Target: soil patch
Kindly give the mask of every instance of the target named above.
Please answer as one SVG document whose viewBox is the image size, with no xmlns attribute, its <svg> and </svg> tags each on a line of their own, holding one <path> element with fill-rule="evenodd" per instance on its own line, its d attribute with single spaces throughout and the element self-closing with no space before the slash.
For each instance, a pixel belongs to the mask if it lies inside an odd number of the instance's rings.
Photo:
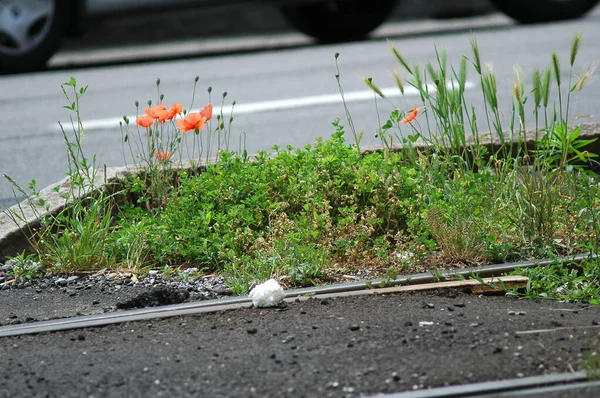
<svg viewBox="0 0 600 398">
<path fill-rule="evenodd" d="M 141 308 L 158 306 L 185 303 L 190 297 L 190 293 L 184 290 L 179 290 L 167 287 L 159 287 L 141 293 L 136 296 L 126 300 L 117 302 L 116 307 L 118 309 L 124 309 Z"/>
</svg>

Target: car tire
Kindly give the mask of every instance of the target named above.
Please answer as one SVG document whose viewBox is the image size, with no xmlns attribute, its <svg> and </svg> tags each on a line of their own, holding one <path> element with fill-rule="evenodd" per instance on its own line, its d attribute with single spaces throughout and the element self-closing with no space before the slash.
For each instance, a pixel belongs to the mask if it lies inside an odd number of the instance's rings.
<svg viewBox="0 0 600 398">
<path fill-rule="evenodd" d="M 68 27 L 70 11 L 69 2 L 62 0 L 16 0 L 12 1 L 6 1 L 0 5 L 0 73 L 24 72 L 42 69 L 59 47 Z M 21 41 L 14 38 L 22 33 Z"/>
<path fill-rule="evenodd" d="M 491 0 L 496 8 L 510 17 L 521 23 L 533 23 L 572 19 L 580 17 L 592 9 L 598 2 L 598 0 Z"/>
<path fill-rule="evenodd" d="M 330 1 L 303 5 L 291 5 L 282 7 L 282 13 L 292 26 L 303 33 L 315 38 L 321 42 L 335 42 L 357 40 L 363 38 L 380 25 L 391 14 L 398 0 L 328 0 Z"/>
</svg>

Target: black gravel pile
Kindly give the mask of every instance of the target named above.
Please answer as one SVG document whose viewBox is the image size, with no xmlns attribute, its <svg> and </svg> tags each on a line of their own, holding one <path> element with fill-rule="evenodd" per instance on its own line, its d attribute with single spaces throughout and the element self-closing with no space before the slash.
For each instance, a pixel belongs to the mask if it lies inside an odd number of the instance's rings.
<svg viewBox="0 0 600 398">
<path fill-rule="evenodd" d="M 56 274 L 27 273 L 21 264 L 14 260 L 9 260 L 0 266 L 0 325 L 5 325 L 82 315 L 89 315 L 108 312 L 222 298 L 231 294 L 231 290 L 226 285 L 222 276 L 203 276 L 194 268 L 171 275 L 157 270 L 151 270 L 145 275 L 122 271 L 118 272 L 107 270 L 93 273 L 76 275 Z M 40 266 L 33 262 L 29 262 L 25 265 L 27 270 L 34 270 Z"/>
<path fill-rule="evenodd" d="M 172 276 L 167 276 L 157 270 L 152 270 L 145 276 L 139 276 L 130 272 L 115 272 L 106 270 L 90 274 L 71 275 L 55 274 L 29 278 L 18 277 L 15 273 L 15 267 L 17 263 L 15 260 L 9 260 L 0 265 L 0 290 L 33 288 L 37 290 L 50 289 L 58 289 L 68 293 L 99 287 L 101 291 L 118 291 L 122 289 L 141 287 L 162 289 L 167 288 L 187 291 L 190 297 L 197 299 L 212 299 L 232 294 L 221 276 L 202 277 L 192 277 L 197 270 L 192 268 L 190 272 L 183 271 L 183 275 L 191 275 L 187 278 L 178 275 Z M 36 264 L 31 261 L 29 267 L 35 268 Z"/>
</svg>

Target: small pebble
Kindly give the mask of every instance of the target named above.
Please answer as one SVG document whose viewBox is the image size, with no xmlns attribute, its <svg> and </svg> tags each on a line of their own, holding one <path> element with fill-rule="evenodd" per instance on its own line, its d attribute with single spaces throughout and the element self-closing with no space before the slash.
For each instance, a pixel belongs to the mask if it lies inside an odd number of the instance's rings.
<svg viewBox="0 0 600 398">
<path fill-rule="evenodd" d="M 337 388 L 339 386 L 339 382 L 335 381 L 327 383 L 326 388 L 329 389 Z"/>
</svg>

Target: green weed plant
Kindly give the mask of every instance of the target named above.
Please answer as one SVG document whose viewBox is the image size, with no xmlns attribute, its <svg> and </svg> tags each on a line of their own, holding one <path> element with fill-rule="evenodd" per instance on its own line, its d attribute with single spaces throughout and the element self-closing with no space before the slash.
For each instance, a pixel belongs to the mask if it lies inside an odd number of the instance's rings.
<svg viewBox="0 0 600 398">
<path fill-rule="evenodd" d="M 136 161 L 136 168 L 117 190 L 94 184 L 97 168 L 82 152 L 83 127 L 79 115 L 79 100 L 87 88 L 77 89 L 74 78 L 63 87 L 74 89 L 75 97 L 67 106 L 74 112 L 72 140 L 65 133 L 73 190 L 63 211 L 44 220 L 39 228 L 28 233 L 34 251 L 47 269 L 74 272 L 96 268 L 171 269 L 176 274 L 191 266 L 205 273 L 221 273 L 235 294 L 245 294 L 250 286 L 274 276 L 288 287 L 313 285 L 338 280 L 342 275 L 367 270 L 375 277 L 413 272 L 597 251 L 600 234 L 598 215 L 600 210 L 598 177 L 591 170 L 596 155 L 586 151 L 593 140 L 581 137 L 581 126 L 573 126 L 572 105 L 591 74 L 591 68 L 564 90 L 557 53 L 552 53 L 550 67 L 533 71 L 530 88 L 526 85 L 523 71 L 515 68 L 512 107 L 508 114 L 499 109 L 497 78 L 491 66 L 483 64 L 478 44 L 472 39 L 470 57 L 464 56 L 456 67 L 448 63 L 446 51 L 436 49 L 436 62 L 412 66 L 391 42 L 391 51 L 408 78 L 395 71 L 393 78 L 402 94 L 407 84 L 418 91 L 420 102 L 409 112 L 396 108 L 377 130 L 383 150 L 361 152 L 362 133 L 356 132 L 348 108 L 346 114 L 354 143 L 346 140 L 345 126 L 336 118 L 331 137 L 300 148 L 286 146 L 249 156 L 241 144 L 238 152 L 230 149 L 232 116 L 217 115 L 215 124 L 183 135 L 174 130 L 180 119 L 189 116 L 195 98 L 179 117 L 141 129 L 124 117 L 122 125 L 124 148 Z M 575 266 L 565 265 L 524 271 L 531 279 L 525 296 L 598 301 L 597 259 Z M 467 75 L 474 72 L 481 88 L 484 111 L 479 115 L 466 99 Z M 576 35 L 571 48 L 570 77 L 580 45 L 580 35 Z M 363 79 L 377 97 L 387 100 L 372 78 Z M 11 180 L 28 201 L 36 202 L 35 183 L 29 193 Z M 337 81 L 344 97 L 336 53 Z M 157 80 L 158 105 L 165 103 Z M 16 221 L 22 216 L 18 210 L 11 214 Z M 190 167 L 182 167 L 184 159 L 191 159 Z M 553 81 L 557 90 L 554 96 L 550 93 Z M 533 137 L 526 129 L 534 125 Z"/>
</svg>

